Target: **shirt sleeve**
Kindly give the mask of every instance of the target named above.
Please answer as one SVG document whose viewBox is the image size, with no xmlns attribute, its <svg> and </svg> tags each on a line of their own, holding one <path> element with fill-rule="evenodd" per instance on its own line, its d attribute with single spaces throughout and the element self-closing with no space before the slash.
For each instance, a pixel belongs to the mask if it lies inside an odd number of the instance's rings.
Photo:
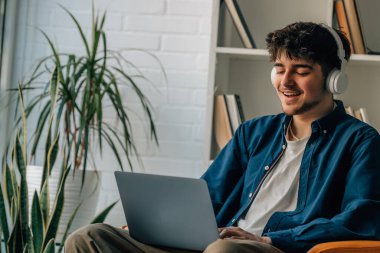
<svg viewBox="0 0 380 253">
<path fill-rule="evenodd" d="M 323 242 L 333 241 L 367 239 L 367 240 L 380 239 L 380 187 L 378 186 L 380 181 L 380 137 L 378 133 L 374 131 L 369 132 L 352 145 L 351 155 L 351 166 L 345 179 L 345 186 L 340 213 L 331 218 L 319 218 L 300 226 L 291 229 L 266 233 L 265 235 L 270 237 L 274 246 L 278 247 L 287 252 L 305 252 L 316 244 Z"/>
<path fill-rule="evenodd" d="M 202 177 L 207 183 L 215 213 L 216 215 L 242 177 L 247 161 L 247 152 L 244 143 L 242 124 L 232 138 L 221 151 L 208 169 Z"/>
</svg>

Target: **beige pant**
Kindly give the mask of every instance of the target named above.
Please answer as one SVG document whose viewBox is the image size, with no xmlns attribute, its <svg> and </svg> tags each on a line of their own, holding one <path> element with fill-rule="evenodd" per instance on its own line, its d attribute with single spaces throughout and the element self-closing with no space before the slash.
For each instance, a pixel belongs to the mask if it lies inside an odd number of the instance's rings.
<svg viewBox="0 0 380 253">
<path fill-rule="evenodd" d="M 76 252 L 81 253 L 109 252 L 116 253 L 120 252 L 127 253 L 195 253 L 195 251 L 158 247 L 153 247 L 139 242 L 130 237 L 128 231 L 105 224 L 93 224 L 82 228 L 76 231 L 67 238 L 65 245 L 65 253 L 72 253 Z M 204 252 L 207 253 L 264 253 L 282 253 L 284 252 L 268 244 L 245 240 L 226 240 L 218 240 L 208 246 Z"/>
</svg>

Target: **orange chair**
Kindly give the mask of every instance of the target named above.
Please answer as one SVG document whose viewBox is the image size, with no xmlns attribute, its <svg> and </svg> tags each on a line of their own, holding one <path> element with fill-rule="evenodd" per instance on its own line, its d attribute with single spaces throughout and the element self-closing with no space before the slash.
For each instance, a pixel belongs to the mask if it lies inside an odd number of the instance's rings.
<svg viewBox="0 0 380 253">
<path fill-rule="evenodd" d="M 380 253 L 380 241 L 370 241 L 358 240 L 356 241 L 348 241 L 330 242 L 318 244 L 308 251 L 308 253 Z"/>
</svg>

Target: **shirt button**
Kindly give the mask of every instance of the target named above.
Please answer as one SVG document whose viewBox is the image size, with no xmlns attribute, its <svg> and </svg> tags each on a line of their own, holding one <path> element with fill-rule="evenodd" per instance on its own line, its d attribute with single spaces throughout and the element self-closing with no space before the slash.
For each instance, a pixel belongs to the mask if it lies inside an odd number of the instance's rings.
<svg viewBox="0 0 380 253">
<path fill-rule="evenodd" d="M 264 168 L 266 171 L 269 170 L 269 166 L 265 166 Z"/>
<path fill-rule="evenodd" d="M 249 198 L 251 198 L 253 194 L 254 193 L 249 193 Z"/>
<path fill-rule="evenodd" d="M 285 149 L 287 147 L 284 145 L 282 145 L 282 149 Z"/>
<path fill-rule="evenodd" d="M 326 134 L 327 132 L 327 130 L 323 130 L 323 133 Z"/>
</svg>

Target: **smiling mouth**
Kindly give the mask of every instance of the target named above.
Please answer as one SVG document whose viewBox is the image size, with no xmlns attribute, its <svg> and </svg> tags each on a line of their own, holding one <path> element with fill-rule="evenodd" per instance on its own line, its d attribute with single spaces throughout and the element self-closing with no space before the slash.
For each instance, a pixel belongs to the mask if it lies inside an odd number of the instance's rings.
<svg viewBox="0 0 380 253">
<path fill-rule="evenodd" d="M 288 92 L 282 92 L 284 96 L 289 97 L 295 97 L 300 95 L 302 93 L 300 92 L 291 91 L 293 92 L 286 91 Z"/>
</svg>

